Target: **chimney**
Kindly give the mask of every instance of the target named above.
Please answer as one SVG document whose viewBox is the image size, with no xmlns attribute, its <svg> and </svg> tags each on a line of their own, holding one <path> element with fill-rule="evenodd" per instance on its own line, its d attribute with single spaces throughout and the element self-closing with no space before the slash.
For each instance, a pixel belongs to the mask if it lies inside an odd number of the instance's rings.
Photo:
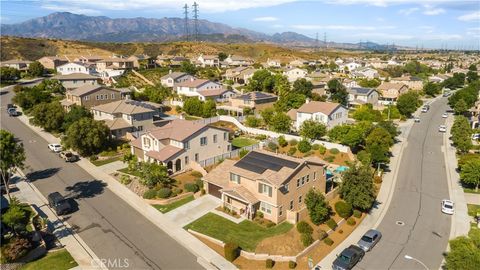
<svg viewBox="0 0 480 270">
<path fill-rule="evenodd" d="M 169 71 L 169 74 L 173 73 L 172 72 L 171 68 Z"/>
<path fill-rule="evenodd" d="M 311 101 L 310 100 L 309 98 L 306 98 L 305 104 L 307 104 Z"/>
</svg>

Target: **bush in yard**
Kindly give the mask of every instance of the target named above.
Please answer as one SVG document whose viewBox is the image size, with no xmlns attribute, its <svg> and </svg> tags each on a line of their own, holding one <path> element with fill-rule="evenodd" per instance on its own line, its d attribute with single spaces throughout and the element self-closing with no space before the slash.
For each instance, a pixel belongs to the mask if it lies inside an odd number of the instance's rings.
<svg viewBox="0 0 480 270">
<path fill-rule="evenodd" d="M 303 233 L 301 234 L 301 238 L 302 244 L 305 246 L 303 247 L 307 247 L 311 245 L 314 241 L 314 240 L 311 233 Z"/>
<path fill-rule="evenodd" d="M 330 155 L 323 158 L 325 159 L 325 160 L 331 163 L 335 160 L 335 157 Z"/>
<path fill-rule="evenodd" d="M 266 268 L 270 269 L 273 268 L 274 264 L 274 261 L 271 259 L 267 259 L 266 262 Z"/>
<path fill-rule="evenodd" d="M 263 134 L 262 134 L 255 136 L 255 139 L 258 140 L 263 140 L 267 139 L 267 135 Z"/>
<path fill-rule="evenodd" d="M 328 237 L 323 240 L 325 244 L 329 246 L 333 245 L 334 241 Z"/>
<path fill-rule="evenodd" d="M 197 171 L 191 171 L 190 174 L 191 175 L 195 177 L 199 178 L 203 177 L 202 173 L 201 173 Z"/>
<path fill-rule="evenodd" d="M 331 213 L 331 209 L 326 200 L 323 194 L 319 191 L 312 188 L 307 192 L 304 201 L 308 211 L 309 216 L 312 222 L 317 225 L 328 219 Z"/>
<path fill-rule="evenodd" d="M 27 239 L 23 238 L 16 238 L 18 237 L 11 239 L 9 243 L 4 247 L 6 248 L 2 248 L 2 257 L 4 257 L 5 258 L 7 262 L 14 262 L 25 255 L 30 250 L 32 246 L 31 244 Z"/>
<path fill-rule="evenodd" d="M 301 140 L 298 145 L 298 150 L 303 153 L 305 153 L 311 150 L 311 144 L 306 140 Z"/>
<path fill-rule="evenodd" d="M 343 218 L 347 218 L 351 216 L 353 214 L 352 211 L 352 206 L 349 204 L 343 201 L 337 201 L 339 202 L 335 203 L 335 210 L 338 215 Z"/>
<path fill-rule="evenodd" d="M 376 175 L 374 177 L 374 183 L 378 184 L 382 183 L 382 178 L 383 177 Z"/>
<path fill-rule="evenodd" d="M 333 230 L 335 230 L 337 226 L 337 224 L 331 217 L 330 219 L 326 221 L 326 225 Z"/>
<path fill-rule="evenodd" d="M 297 223 L 296 227 L 298 232 L 304 234 L 311 234 L 313 232 L 313 228 L 308 223 L 304 221 L 301 221 Z"/>
<path fill-rule="evenodd" d="M 320 145 L 318 144 L 313 144 L 312 146 L 312 150 L 319 150 L 320 149 Z"/>
<path fill-rule="evenodd" d="M 156 197 L 157 193 L 158 192 L 154 189 L 150 189 L 146 191 L 145 191 L 143 195 L 143 198 L 146 199 L 154 199 Z"/>
<path fill-rule="evenodd" d="M 186 191 L 195 193 L 200 190 L 199 186 L 194 183 L 185 183 L 184 186 L 184 188 Z"/>
<path fill-rule="evenodd" d="M 201 195 L 205 195 L 206 194 L 206 190 L 202 188 L 201 191 Z"/>
<path fill-rule="evenodd" d="M 290 155 L 294 155 L 297 151 L 297 148 L 296 147 L 292 147 L 288 150 L 288 154 Z"/>
<path fill-rule="evenodd" d="M 228 261 L 233 262 L 239 255 L 239 247 L 237 244 L 233 243 L 226 243 L 224 247 L 224 253 L 225 257 Z"/>
<path fill-rule="evenodd" d="M 265 217 L 264 216 L 263 212 L 257 211 L 256 213 L 256 217 L 261 218 Z"/>
<path fill-rule="evenodd" d="M 356 223 L 355 219 L 352 217 L 351 217 L 347 219 L 347 224 L 351 226 L 354 226 Z"/>
<path fill-rule="evenodd" d="M 340 151 L 336 148 L 332 148 L 331 150 L 330 148 L 330 153 L 334 155 L 338 154 L 339 152 Z"/>
<path fill-rule="evenodd" d="M 295 269 L 297 265 L 298 264 L 294 261 L 289 261 L 289 269 Z"/>
<path fill-rule="evenodd" d="M 158 190 L 157 195 L 160 198 L 167 198 L 171 196 L 172 194 L 172 190 L 169 188 L 160 188 L 162 189 Z"/>
<path fill-rule="evenodd" d="M 294 146 L 298 144 L 298 141 L 295 139 L 293 139 L 289 141 L 290 146 Z"/>
<path fill-rule="evenodd" d="M 319 149 L 319 153 L 323 155 L 324 154 L 325 154 L 327 149 L 326 148 L 325 146 L 321 145 L 320 144 L 318 151 Z"/>
<path fill-rule="evenodd" d="M 320 240 L 322 240 L 328 237 L 328 235 L 326 231 L 320 229 L 320 230 L 317 231 L 317 238 Z"/>
<path fill-rule="evenodd" d="M 268 228 L 274 227 L 276 225 L 273 221 L 269 220 L 265 220 L 264 226 Z"/>
<path fill-rule="evenodd" d="M 180 194 L 184 191 L 182 189 L 175 187 L 172 189 L 172 194 Z"/>
<path fill-rule="evenodd" d="M 249 151 L 245 149 L 241 149 L 239 153 L 239 157 L 242 158 L 249 153 Z"/>
<path fill-rule="evenodd" d="M 278 149 L 278 145 L 273 142 L 269 142 L 271 143 L 268 143 L 268 148 L 272 151 L 276 151 Z"/>
<path fill-rule="evenodd" d="M 360 211 L 356 209 L 353 211 L 353 216 L 356 218 L 361 218 L 362 214 L 361 211 Z"/>
<path fill-rule="evenodd" d="M 131 183 L 132 179 L 127 175 L 122 175 L 120 178 L 120 182 L 125 185 L 127 185 Z"/>
<path fill-rule="evenodd" d="M 279 136 L 278 140 L 278 144 L 282 147 L 284 147 L 288 145 L 288 143 L 284 136 L 282 135 L 283 136 Z"/>
<path fill-rule="evenodd" d="M 197 179 L 196 178 L 195 183 L 200 189 L 202 189 L 204 185 L 203 180 L 199 179 Z"/>
</svg>

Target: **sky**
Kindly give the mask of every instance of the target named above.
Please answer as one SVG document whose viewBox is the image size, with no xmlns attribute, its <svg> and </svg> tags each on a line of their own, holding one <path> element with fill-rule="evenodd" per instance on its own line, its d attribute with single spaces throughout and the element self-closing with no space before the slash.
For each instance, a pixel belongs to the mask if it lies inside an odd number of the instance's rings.
<svg viewBox="0 0 480 270">
<path fill-rule="evenodd" d="M 480 0 L 463 1 L 459 0 L 313 0 L 306 1 L 286 0 L 195 0 L 199 5 L 199 18 L 270 34 L 278 32 L 293 31 L 314 38 L 318 35 L 319 39 L 329 41 L 354 43 L 369 41 L 384 44 L 391 44 L 423 48 L 480 49 Z M 113 18 L 122 18 L 145 17 L 150 18 L 183 17 L 183 7 L 186 3 L 191 11 L 194 0 L 36 0 L 32 1 L 14 0 L 0 0 L 0 23 L 10 24 L 20 22 L 33 18 L 47 15 L 54 12 L 63 11 L 94 16 L 105 16 Z"/>
</svg>

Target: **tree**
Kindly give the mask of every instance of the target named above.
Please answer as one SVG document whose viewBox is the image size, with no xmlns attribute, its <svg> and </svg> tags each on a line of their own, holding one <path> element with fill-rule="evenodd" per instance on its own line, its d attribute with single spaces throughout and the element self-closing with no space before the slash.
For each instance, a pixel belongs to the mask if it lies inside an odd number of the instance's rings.
<svg viewBox="0 0 480 270">
<path fill-rule="evenodd" d="M 281 96 L 277 102 L 274 105 L 275 108 L 280 111 L 285 112 L 289 111 L 291 109 L 297 109 L 303 105 L 306 101 L 306 97 L 305 95 L 291 92 L 291 93 L 286 94 L 285 96 Z"/>
<path fill-rule="evenodd" d="M 451 96 L 449 98 L 448 105 L 449 103 L 450 107 L 454 108 L 456 103 L 461 99 L 463 99 L 467 105 L 468 108 L 474 106 L 476 101 L 477 101 L 480 88 L 480 81 L 476 81 L 471 83 L 467 86 L 457 91 Z"/>
<path fill-rule="evenodd" d="M 374 88 L 378 87 L 381 83 L 381 81 L 380 80 L 375 78 L 373 79 L 363 78 L 365 79 L 361 79 L 358 83 L 361 87 Z"/>
<path fill-rule="evenodd" d="M 261 125 L 261 119 L 258 118 L 252 115 L 246 117 L 245 122 L 246 126 L 255 128 Z"/>
<path fill-rule="evenodd" d="M 83 118 L 70 125 L 66 132 L 62 140 L 62 144 L 64 144 L 67 148 L 71 148 L 76 151 L 83 156 L 89 156 L 96 153 L 100 152 L 107 145 L 110 140 L 110 130 L 104 123 L 100 121 L 96 121 L 90 118 Z"/>
<path fill-rule="evenodd" d="M 3 81 L 14 81 L 20 78 L 20 71 L 14 68 L 5 66 L 0 68 L 0 80 Z"/>
<path fill-rule="evenodd" d="M 271 122 L 271 126 L 274 132 L 287 133 L 290 131 L 291 125 L 291 121 L 292 121 L 289 116 L 282 112 L 276 112 L 274 116 L 272 117 Z"/>
<path fill-rule="evenodd" d="M 274 115 L 275 115 L 275 109 L 271 107 L 268 107 L 261 111 L 260 114 L 265 124 L 267 124 L 269 127 L 271 123 Z"/>
<path fill-rule="evenodd" d="M 454 145 L 459 153 L 467 153 L 471 149 L 472 145 L 470 136 L 472 132 L 470 125 L 467 118 L 463 116 L 456 116 L 451 130 L 452 137 L 452 141 Z"/>
<path fill-rule="evenodd" d="M 460 99 L 455 103 L 454 108 L 455 113 L 459 115 L 465 114 L 465 113 L 468 109 L 466 102 L 462 99 Z"/>
<path fill-rule="evenodd" d="M 191 98 L 187 98 L 184 102 L 183 111 L 190 115 L 198 116 L 202 116 L 203 112 L 203 106 L 202 101 L 201 101 L 196 97 L 189 97 Z"/>
<path fill-rule="evenodd" d="M 454 73 L 453 76 L 443 81 L 443 87 L 451 89 L 456 89 L 463 86 L 465 82 L 465 79 L 466 75 L 462 73 Z"/>
<path fill-rule="evenodd" d="M 352 166 L 342 174 L 342 182 L 340 186 L 339 192 L 342 199 L 351 204 L 354 208 L 359 209 L 365 211 L 369 210 L 373 204 L 375 200 L 375 187 L 373 181 L 373 177 L 371 169 L 368 165 L 361 165 L 357 164 Z"/>
<path fill-rule="evenodd" d="M 218 53 L 219 62 L 220 61 L 224 61 L 228 56 L 226 53 L 222 52 Z"/>
<path fill-rule="evenodd" d="M 399 96 L 397 100 L 397 105 L 396 105 L 398 109 L 401 114 L 407 117 L 409 117 L 415 112 L 418 107 L 420 102 L 419 98 L 418 93 L 411 91 L 410 91 Z"/>
<path fill-rule="evenodd" d="M 464 164 L 461 169 L 460 176 L 461 181 L 465 184 L 475 186 L 475 189 L 477 192 L 480 185 L 480 160 L 478 159 L 473 159 Z"/>
<path fill-rule="evenodd" d="M 140 182 L 149 188 L 153 188 L 158 184 L 162 187 L 169 187 L 173 184 L 175 180 L 171 179 L 168 175 L 167 168 L 164 166 L 156 163 L 146 162 L 142 162 L 140 166 Z"/>
<path fill-rule="evenodd" d="M 5 130 L 1 129 L 0 132 L 0 169 L 2 181 L 5 186 L 8 197 L 10 198 L 9 187 L 10 174 L 17 168 L 23 169 L 26 157 L 24 148 L 22 143 L 18 143 L 15 139 L 13 134 Z"/>
<path fill-rule="evenodd" d="M 312 140 L 316 139 L 320 139 L 322 137 L 326 134 L 326 126 L 323 124 L 314 120 L 310 119 L 303 122 L 300 128 L 299 134 L 303 137 Z"/>
<path fill-rule="evenodd" d="M 195 65 L 188 61 L 183 61 L 181 64 L 180 71 L 191 75 L 195 75 L 197 72 L 197 67 L 196 69 Z"/>
<path fill-rule="evenodd" d="M 19 231 L 24 231 L 26 226 L 24 222 L 25 218 L 25 211 L 22 209 L 20 204 L 17 198 L 13 197 L 10 199 L 10 203 L 8 211 L 4 214 L 2 214 L 2 222 L 3 222 L 12 229 L 15 235 L 17 235 Z"/>
<path fill-rule="evenodd" d="M 364 142 L 365 138 L 370 132 L 373 128 L 372 123 L 367 121 L 363 121 L 357 123 L 353 125 L 348 125 L 346 124 L 342 125 L 338 125 L 332 128 L 328 133 L 329 138 L 334 141 L 343 144 L 347 145 L 352 148 L 358 148 Z"/>
<path fill-rule="evenodd" d="M 36 105 L 32 108 L 31 115 L 33 116 L 32 123 L 35 125 L 42 127 L 49 132 L 53 131 L 57 132 L 61 131 L 64 121 L 65 112 L 61 104 L 57 101 L 49 103 L 41 103 Z"/>
<path fill-rule="evenodd" d="M 392 146 L 394 142 L 392 138 L 390 133 L 386 130 L 380 127 L 375 127 L 365 139 L 365 149 L 371 156 L 373 163 L 387 162 L 389 159 L 389 150 L 390 146 Z"/>
<path fill-rule="evenodd" d="M 296 93 L 302 94 L 307 97 L 312 97 L 313 84 L 309 81 L 308 81 L 304 78 L 300 78 L 295 81 L 293 85 L 293 91 Z"/>
<path fill-rule="evenodd" d="M 377 127 L 380 127 L 387 131 L 390 134 L 391 138 L 395 138 L 398 134 L 398 130 L 396 124 L 392 121 L 380 121 L 379 123 L 378 121 Z"/>
<path fill-rule="evenodd" d="M 30 64 L 28 68 L 28 73 L 32 76 L 36 77 L 41 76 L 43 76 L 44 72 L 45 71 L 43 66 L 40 62 L 36 61 L 35 61 L 31 63 Z"/>
<path fill-rule="evenodd" d="M 345 106 L 347 106 L 348 102 L 348 93 L 344 85 L 337 79 L 333 79 L 327 82 L 328 89 L 329 93 L 330 91 L 331 97 L 330 95 L 331 100 L 340 103 Z"/>
<path fill-rule="evenodd" d="M 93 117 L 89 110 L 87 109 L 83 106 L 82 106 L 75 105 L 71 106 L 69 111 L 65 114 L 63 121 L 64 121 L 63 124 L 62 128 L 63 130 L 67 130 L 71 124 L 79 120 L 84 117 L 91 118 Z"/>
<path fill-rule="evenodd" d="M 475 81 L 479 79 L 479 76 L 477 71 L 471 71 L 471 70 L 467 72 L 466 77 L 467 82 L 470 82 L 468 83 Z"/>
<path fill-rule="evenodd" d="M 331 211 L 331 209 L 321 192 L 314 189 L 310 189 L 307 193 L 305 197 L 305 203 L 311 220 L 314 224 L 318 225 L 325 221 L 329 219 Z"/>
<path fill-rule="evenodd" d="M 61 95 L 65 94 L 66 89 L 60 81 L 55 79 L 45 79 L 39 84 L 35 87 L 41 91 L 44 91 L 49 93 L 52 94 L 61 94 Z"/>
<path fill-rule="evenodd" d="M 450 245 L 450 250 L 445 256 L 445 269 L 452 269 L 473 270 L 480 269 L 480 249 L 479 245 L 474 242 L 471 238 L 465 236 L 461 236 L 449 241 Z M 470 232 L 471 232 L 476 229 L 471 229 Z"/>
<path fill-rule="evenodd" d="M 377 122 L 382 120 L 383 118 L 381 112 L 377 110 L 374 110 L 372 104 L 365 104 L 355 109 L 352 116 L 355 120 L 360 121 L 366 121 Z"/>
<path fill-rule="evenodd" d="M 433 97 L 434 97 L 440 93 L 441 92 L 441 88 L 440 85 L 432 82 L 427 82 L 423 87 L 423 92 L 427 95 Z"/>
<path fill-rule="evenodd" d="M 264 69 L 260 69 L 255 72 L 246 87 L 247 91 L 258 91 L 273 92 L 273 77 L 269 70 Z"/>
<path fill-rule="evenodd" d="M 143 93 L 147 98 L 149 101 L 160 104 L 173 94 L 170 88 L 161 85 L 157 85 L 155 86 L 146 86 L 143 92 Z"/>
<path fill-rule="evenodd" d="M 202 116 L 206 118 L 215 116 L 216 114 L 216 104 L 214 100 L 210 99 L 207 100 L 207 101 L 202 104 Z"/>
</svg>

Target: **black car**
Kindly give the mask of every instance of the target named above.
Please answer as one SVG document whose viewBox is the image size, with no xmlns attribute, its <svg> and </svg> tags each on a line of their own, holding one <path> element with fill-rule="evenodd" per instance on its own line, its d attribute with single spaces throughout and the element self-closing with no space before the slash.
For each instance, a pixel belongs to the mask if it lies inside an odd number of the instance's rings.
<svg viewBox="0 0 480 270">
<path fill-rule="evenodd" d="M 365 254 L 365 251 L 359 247 L 354 245 L 351 245 L 340 253 L 335 260 L 332 265 L 333 270 L 347 270 L 351 269 L 362 259 Z"/>
<path fill-rule="evenodd" d="M 72 210 L 72 208 L 69 202 L 58 192 L 54 192 L 48 195 L 48 202 L 50 207 L 55 210 L 55 211 L 57 215 L 62 215 L 70 213 Z"/>
</svg>

